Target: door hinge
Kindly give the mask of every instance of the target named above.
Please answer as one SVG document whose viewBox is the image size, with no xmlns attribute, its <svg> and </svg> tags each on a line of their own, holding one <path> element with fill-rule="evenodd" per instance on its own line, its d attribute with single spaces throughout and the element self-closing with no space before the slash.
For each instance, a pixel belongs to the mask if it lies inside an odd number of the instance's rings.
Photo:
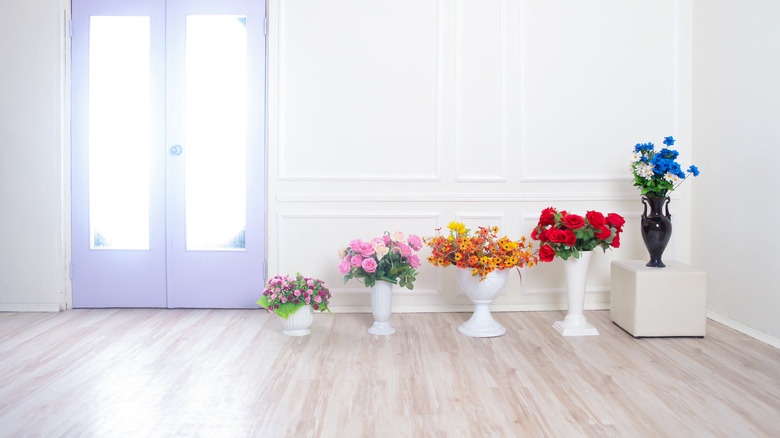
<svg viewBox="0 0 780 438">
<path fill-rule="evenodd" d="M 268 19 L 267 16 L 265 16 L 263 22 L 263 34 L 267 36 Z"/>
<path fill-rule="evenodd" d="M 72 18 L 68 19 L 68 34 L 71 39 L 73 36 L 73 31 Z"/>
</svg>

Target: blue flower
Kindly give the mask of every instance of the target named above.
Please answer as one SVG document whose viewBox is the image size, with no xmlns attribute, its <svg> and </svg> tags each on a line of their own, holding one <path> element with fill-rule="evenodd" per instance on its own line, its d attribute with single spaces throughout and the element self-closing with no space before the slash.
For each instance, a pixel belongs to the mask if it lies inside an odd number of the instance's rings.
<svg viewBox="0 0 780 438">
<path fill-rule="evenodd" d="M 694 177 L 696 177 L 698 176 L 700 172 L 698 168 L 694 165 L 691 165 L 687 171 L 689 172 L 687 173 L 692 173 Z"/>
<path fill-rule="evenodd" d="M 635 152 L 652 151 L 654 147 L 653 143 L 648 142 L 650 143 L 646 143 L 642 144 L 638 143 L 635 146 Z"/>
<path fill-rule="evenodd" d="M 665 138 L 663 143 L 667 145 L 667 146 L 671 146 L 673 145 L 675 141 L 672 136 L 665 137 Z"/>
<path fill-rule="evenodd" d="M 658 153 L 661 157 L 666 159 L 675 160 L 679 155 L 678 151 L 665 148 L 658 152 Z"/>
</svg>

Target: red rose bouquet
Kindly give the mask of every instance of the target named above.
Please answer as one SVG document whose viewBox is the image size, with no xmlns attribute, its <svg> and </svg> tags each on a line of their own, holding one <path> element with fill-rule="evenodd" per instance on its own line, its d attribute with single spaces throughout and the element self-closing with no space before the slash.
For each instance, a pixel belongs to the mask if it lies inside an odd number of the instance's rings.
<svg viewBox="0 0 780 438">
<path fill-rule="evenodd" d="M 585 217 L 563 211 L 559 212 L 554 208 L 550 207 L 543 210 L 537 226 L 531 234 L 532 238 L 540 241 L 539 260 L 543 262 L 550 262 L 557 256 L 565 260 L 572 256 L 578 259 L 582 251 L 590 251 L 600 246 L 606 253 L 606 248 L 618 248 L 620 244 L 620 237 L 625 221 L 623 217 L 614 213 L 610 213 L 605 217 L 602 213 L 595 211 L 588 211 Z"/>
</svg>

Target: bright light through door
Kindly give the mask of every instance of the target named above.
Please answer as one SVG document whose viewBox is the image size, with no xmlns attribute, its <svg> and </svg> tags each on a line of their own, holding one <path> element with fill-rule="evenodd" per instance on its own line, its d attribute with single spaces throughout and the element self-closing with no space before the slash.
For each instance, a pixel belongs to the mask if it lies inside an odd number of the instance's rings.
<svg viewBox="0 0 780 438">
<path fill-rule="evenodd" d="M 150 18 L 143 16 L 93 16 L 90 20 L 89 55 L 89 202 L 90 249 L 126 249 L 149 250 L 150 151 L 151 146 L 150 77 Z"/>
<path fill-rule="evenodd" d="M 186 21 L 186 50 L 185 133 L 184 153 L 185 163 L 185 198 L 186 250 L 245 250 L 246 208 L 247 95 L 247 40 L 246 17 L 240 16 L 188 15 Z"/>
</svg>

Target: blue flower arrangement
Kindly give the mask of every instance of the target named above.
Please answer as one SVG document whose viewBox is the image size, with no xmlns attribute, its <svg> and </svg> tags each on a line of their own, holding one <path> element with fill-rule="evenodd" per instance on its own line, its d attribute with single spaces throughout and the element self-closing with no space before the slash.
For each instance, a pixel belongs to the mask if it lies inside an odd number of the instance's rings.
<svg viewBox="0 0 780 438">
<path fill-rule="evenodd" d="M 664 138 L 665 147 L 655 152 L 653 143 L 636 144 L 632 160 L 631 168 L 634 178 L 634 186 L 640 187 L 642 195 L 650 197 L 665 197 L 676 188 L 689 176 L 697 177 L 700 173 L 698 168 L 692 164 L 684 173 L 677 161 L 679 152 L 670 148 L 675 142 L 674 137 L 670 136 Z"/>
</svg>

